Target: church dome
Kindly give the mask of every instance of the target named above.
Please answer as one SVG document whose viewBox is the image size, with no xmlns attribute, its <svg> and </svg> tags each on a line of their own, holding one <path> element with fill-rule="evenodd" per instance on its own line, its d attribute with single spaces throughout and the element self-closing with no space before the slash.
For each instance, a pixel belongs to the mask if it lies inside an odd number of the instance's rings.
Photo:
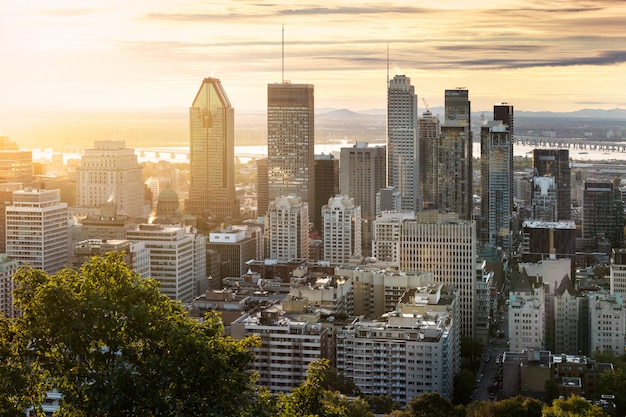
<svg viewBox="0 0 626 417">
<path fill-rule="evenodd" d="M 177 193 L 168 185 L 166 188 L 161 191 L 158 197 L 158 202 L 161 203 L 179 203 L 179 198 Z"/>
</svg>

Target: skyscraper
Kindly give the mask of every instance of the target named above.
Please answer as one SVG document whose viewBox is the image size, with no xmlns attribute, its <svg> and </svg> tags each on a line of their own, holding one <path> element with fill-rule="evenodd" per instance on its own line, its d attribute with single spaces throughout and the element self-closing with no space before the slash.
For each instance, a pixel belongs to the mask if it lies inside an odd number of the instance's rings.
<svg viewBox="0 0 626 417">
<path fill-rule="evenodd" d="M 460 88 L 458 89 L 445 91 L 445 122 L 441 129 L 441 134 L 439 140 L 439 156 L 438 167 L 439 183 L 437 207 L 443 213 L 451 212 L 458 213 L 460 219 L 469 220 L 472 216 L 473 201 L 472 140 L 470 102 L 468 98 L 468 90 Z"/>
<path fill-rule="evenodd" d="M 614 186 L 613 182 L 606 180 L 587 180 L 584 185 L 583 200 L 582 238 L 594 238 L 602 236 L 609 239 L 613 248 L 622 248 L 624 240 L 624 205 L 620 190 Z"/>
<path fill-rule="evenodd" d="M 268 134 L 268 201 L 272 202 L 279 197 L 293 194 L 299 197 L 308 204 L 311 210 L 315 207 L 314 200 L 315 183 L 314 164 L 314 86 L 310 84 L 292 84 L 287 82 L 272 84 L 268 84 L 268 110 L 267 114 Z"/>
<path fill-rule="evenodd" d="M 556 221 L 563 220 L 571 220 L 571 171 L 569 163 L 569 149 L 533 149 L 533 155 L 534 177 L 553 177 L 555 181 L 557 206 L 556 211 L 557 216 Z M 533 200 L 536 189 L 534 187 L 533 194 Z"/>
<path fill-rule="evenodd" d="M 188 199 L 185 206 L 185 211 L 193 215 L 209 217 L 222 220 L 227 219 L 236 219 L 240 217 L 240 211 L 239 202 L 235 195 L 234 172 L 234 110 L 225 92 L 219 79 L 205 77 L 198 91 L 189 110 L 190 120 L 190 170 L 191 184 Z"/>
<path fill-rule="evenodd" d="M 339 192 L 340 170 L 340 161 L 335 158 L 333 154 L 321 154 L 315 156 L 315 168 L 314 172 L 315 178 L 315 206 L 310 206 L 309 211 L 310 220 L 313 225 L 314 230 L 322 231 L 323 227 L 323 222 L 321 212 L 323 206 L 328 202 L 328 198 L 338 194 Z"/>
<path fill-rule="evenodd" d="M 511 248 L 511 217 L 513 205 L 512 182 L 512 174 L 513 168 L 510 156 L 513 146 L 508 128 L 499 121 L 487 126 L 481 126 L 481 216 L 480 239 L 482 244 L 490 244 L 496 247 L 501 247 L 508 253 Z"/>
<path fill-rule="evenodd" d="M 420 182 L 421 191 L 425 208 L 435 208 L 438 194 L 438 151 L 439 137 L 441 128 L 439 118 L 433 116 L 431 112 L 427 109 L 418 120 L 419 130 L 419 160 Z"/>
<path fill-rule="evenodd" d="M 408 77 L 404 75 L 396 75 L 388 84 L 387 125 L 388 131 L 387 148 L 387 185 L 396 187 L 402 194 L 402 209 L 409 211 L 421 210 L 422 202 L 420 192 L 418 163 L 419 159 L 418 114 L 417 97 Z"/>
<path fill-rule="evenodd" d="M 365 142 L 359 142 L 352 147 L 341 149 L 340 162 L 341 171 L 340 176 L 340 193 L 354 199 L 354 203 L 361 208 L 363 223 L 362 231 L 363 235 L 363 254 L 367 256 L 371 255 L 371 247 L 373 222 L 376 218 L 376 194 L 386 187 L 386 148 L 382 146 L 371 147 Z"/>
</svg>

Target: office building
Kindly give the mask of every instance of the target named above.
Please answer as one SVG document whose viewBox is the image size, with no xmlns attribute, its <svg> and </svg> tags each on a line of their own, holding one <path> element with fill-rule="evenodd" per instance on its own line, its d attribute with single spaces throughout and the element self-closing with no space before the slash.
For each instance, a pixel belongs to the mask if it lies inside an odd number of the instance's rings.
<svg viewBox="0 0 626 417">
<path fill-rule="evenodd" d="M 419 132 L 419 161 L 420 183 L 420 190 L 423 197 L 423 205 L 425 209 L 432 209 L 436 207 L 438 192 L 438 160 L 439 154 L 438 150 L 441 127 L 440 122 L 438 117 L 433 116 L 431 112 L 427 109 L 418 120 Z"/>
<path fill-rule="evenodd" d="M 508 127 L 503 125 L 499 122 L 495 122 L 490 125 L 481 127 L 481 215 L 480 240 L 482 244 L 490 244 L 495 247 L 499 247 L 509 254 L 512 247 L 511 218 L 513 207 L 512 173 L 513 172 L 512 155 L 513 144 Z"/>
<path fill-rule="evenodd" d="M 398 191 L 396 187 L 385 187 L 376 193 L 376 216 L 380 216 L 384 212 L 402 212 L 402 197 L 400 191 Z"/>
<path fill-rule="evenodd" d="M 247 268 L 246 263 L 251 260 L 256 259 L 256 242 L 254 238 L 246 236 L 246 229 L 239 227 L 227 226 L 221 228 L 217 231 L 210 232 L 207 248 L 218 252 L 222 261 L 228 261 L 230 264 L 230 277 L 239 277 L 247 272 Z"/>
<path fill-rule="evenodd" d="M 171 226 L 154 224 L 141 224 L 127 232 L 127 239 L 133 242 L 144 242 L 146 248 L 150 250 L 150 269 L 151 277 L 159 282 L 161 292 L 172 299 L 187 303 L 192 301 L 199 293 L 198 288 L 206 287 L 206 261 L 206 237 L 188 230 L 184 227 Z"/>
<path fill-rule="evenodd" d="M 439 150 L 438 173 L 439 179 L 437 209 L 443 213 L 457 213 L 460 219 L 469 221 L 472 217 L 473 205 L 473 161 L 470 102 L 468 96 L 468 89 L 445 90 L 445 120 L 439 139 Z"/>
<path fill-rule="evenodd" d="M 38 190 L 28 189 L 13 192 L 13 203 L 6 207 L 6 252 L 8 256 L 34 268 L 42 270 L 49 274 L 54 274 L 68 264 L 68 218 L 67 203 L 60 203 L 60 190 Z"/>
<path fill-rule="evenodd" d="M 185 205 L 185 212 L 193 215 L 219 220 L 240 219 L 240 206 L 235 194 L 234 171 L 234 110 L 219 79 L 205 77 L 198 91 L 189 110 L 190 124 L 190 174 L 191 182 L 188 199 Z"/>
<path fill-rule="evenodd" d="M 416 216 L 414 220 L 404 220 L 400 222 L 399 249 L 400 270 L 432 272 L 435 281 L 452 286 L 458 290 L 458 303 L 461 313 L 461 335 L 474 338 L 475 328 L 475 296 L 476 292 L 475 265 L 477 253 L 477 236 L 476 225 L 475 221 L 460 220 L 456 215 L 442 215 L 435 212 L 424 211 Z"/>
<path fill-rule="evenodd" d="M 301 197 L 293 195 L 279 197 L 270 203 L 265 221 L 266 258 L 282 262 L 287 262 L 297 258 L 308 259 L 309 249 L 309 224 L 308 205 L 302 201 Z"/>
<path fill-rule="evenodd" d="M 533 156 L 534 177 L 550 177 L 554 178 L 556 193 L 557 207 L 556 211 L 557 215 L 556 221 L 571 219 L 571 171 L 569 163 L 569 150 L 565 149 L 533 149 Z M 533 200 L 534 198 L 535 190 L 533 190 Z"/>
<path fill-rule="evenodd" d="M 32 185 L 34 174 L 32 156 L 32 151 L 28 150 L 20 150 L 18 146 L 15 142 L 10 141 L 8 136 L 0 136 L 0 183 L 21 183 L 25 185 Z"/>
<path fill-rule="evenodd" d="M 309 211 L 314 209 L 315 176 L 314 171 L 314 86 L 310 84 L 292 84 L 287 82 L 272 84 L 268 84 L 268 108 L 267 112 L 268 144 L 268 199 L 270 203 L 280 196 L 293 195 L 300 197 L 303 202 L 309 205 Z"/>
<path fill-rule="evenodd" d="M 393 267 L 400 267 L 401 231 L 402 221 L 415 219 L 415 214 L 411 212 L 388 212 L 384 211 L 379 214 L 374 222 L 374 229 L 372 249 L 372 256 L 379 262 L 386 266 Z"/>
<path fill-rule="evenodd" d="M 84 214 L 96 212 L 101 204 L 108 202 L 115 203 L 118 213 L 129 217 L 140 218 L 147 216 L 150 210 L 150 202 L 146 202 L 144 198 L 144 191 L 143 168 L 138 162 L 134 149 L 125 147 L 125 140 L 107 140 L 103 141 L 95 141 L 93 149 L 85 149 L 77 170 L 76 207 L 84 209 Z"/>
<path fill-rule="evenodd" d="M 365 142 L 358 142 L 353 147 L 341 149 L 340 164 L 341 169 L 340 178 L 340 193 L 354 199 L 356 205 L 361 207 L 361 213 L 363 221 L 362 229 L 363 237 L 363 255 L 371 256 L 371 245 L 373 234 L 373 222 L 376 216 L 377 193 L 386 188 L 386 148 L 382 146 L 370 146 Z"/>
<path fill-rule="evenodd" d="M 418 163 L 419 159 L 418 112 L 417 97 L 408 77 L 404 75 L 396 75 L 388 84 L 387 121 L 387 131 L 388 135 L 387 142 L 387 185 L 395 187 L 400 191 L 402 198 L 402 206 L 404 210 L 414 211 L 421 210 L 422 202 L 420 192 Z"/>
<path fill-rule="evenodd" d="M 584 185 L 583 200 L 582 237 L 594 239 L 600 237 L 606 237 L 610 242 L 612 247 L 619 248 L 623 247 L 624 237 L 624 204 L 622 200 L 621 192 L 611 181 L 593 180 L 587 180 Z"/>
<path fill-rule="evenodd" d="M 268 171 L 267 158 L 260 158 L 256 160 L 257 176 L 256 192 L 257 194 L 257 217 L 263 217 L 267 214 L 267 210 L 269 205 L 268 192 Z"/>
<path fill-rule="evenodd" d="M 361 215 L 361 207 L 355 204 L 354 199 L 346 195 L 338 195 L 329 199 L 327 204 L 322 209 L 322 215 L 324 239 L 324 255 L 323 259 L 333 265 L 338 265 L 347 263 L 353 258 L 360 259 L 362 254 L 361 249 L 362 234 L 361 229 L 362 222 Z"/>
<path fill-rule="evenodd" d="M 323 221 L 321 216 L 322 207 L 327 203 L 328 199 L 338 194 L 340 189 L 339 185 L 340 179 L 340 160 L 335 158 L 333 154 L 322 154 L 320 155 L 315 155 L 315 189 L 314 194 L 315 208 L 310 207 L 309 213 L 311 222 L 313 225 L 313 230 L 323 232 Z"/>
</svg>

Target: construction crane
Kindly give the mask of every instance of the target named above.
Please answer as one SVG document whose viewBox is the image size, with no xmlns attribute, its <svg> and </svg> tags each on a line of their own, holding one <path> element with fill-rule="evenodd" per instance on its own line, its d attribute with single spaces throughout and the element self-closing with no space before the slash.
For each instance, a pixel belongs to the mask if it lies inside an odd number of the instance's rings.
<svg viewBox="0 0 626 417">
<path fill-rule="evenodd" d="M 427 113 L 428 111 L 429 113 L 429 106 L 427 102 L 426 102 L 424 98 L 422 98 L 423 100 L 424 105 Z"/>
</svg>

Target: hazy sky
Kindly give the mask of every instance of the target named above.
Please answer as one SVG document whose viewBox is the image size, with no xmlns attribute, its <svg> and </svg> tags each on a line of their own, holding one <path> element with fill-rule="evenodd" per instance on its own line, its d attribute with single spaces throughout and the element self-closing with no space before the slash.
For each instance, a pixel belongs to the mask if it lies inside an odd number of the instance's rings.
<svg viewBox="0 0 626 417">
<path fill-rule="evenodd" d="M 626 1 L 526 0 L 446 0 L 385 2 L 362 0 L 323 1 L 237 0 L 224 1 L 132 0 L 0 0 L 0 75 L 0 113 L 18 110 L 137 110 L 189 106 L 204 76 L 219 77 L 236 111 L 265 111 L 267 84 L 281 81 L 281 24 L 285 29 L 285 79 L 295 83 L 315 84 L 316 106 L 362 110 L 386 107 L 387 46 L 389 50 L 390 75 L 404 74 L 411 78 L 423 109 L 423 99 L 433 107 L 442 105 L 444 88 L 468 87 L 473 110 L 490 109 L 494 102 L 509 101 L 522 111 L 565 111 L 583 108 L 626 108 Z"/>
</svg>

